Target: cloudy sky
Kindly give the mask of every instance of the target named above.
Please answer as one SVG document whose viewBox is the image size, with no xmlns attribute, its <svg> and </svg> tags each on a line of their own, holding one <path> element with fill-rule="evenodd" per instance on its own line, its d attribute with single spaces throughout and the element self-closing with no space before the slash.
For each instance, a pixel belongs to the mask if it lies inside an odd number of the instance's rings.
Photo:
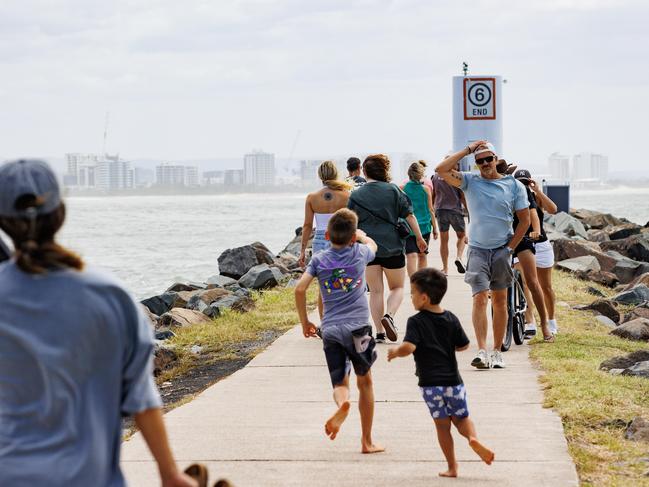
<svg viewBox="0 0 649 487">
<path fill-rule="evenodd" d="M 508 0 L 476 1 L 390 0 L 1 0 L 0 11 L 0 156 L 61 156 L 67 152 L 100 152 L 106 111 L 110 112 L 108 149 L 130 158 L 182 159 L 239 156 L 255 147 L 274 152 L 281 158 L 289 155 L 299 130 L 295 157 L 320 157 L 370 151 L 413 152 L 435 157 L 445 154 L 452 142 L 451 77 L 460 73 L 461 61 L 469 62 L 471 74 L 501 74 L 508 80 L 503 93 L 505 154 L 509 160 L 542 164 L 550 152 L 602 151 L 610 156 L 611 170 L 646 167 L 649 106 L 649 2 L 618 0 Z"/>
</svg>

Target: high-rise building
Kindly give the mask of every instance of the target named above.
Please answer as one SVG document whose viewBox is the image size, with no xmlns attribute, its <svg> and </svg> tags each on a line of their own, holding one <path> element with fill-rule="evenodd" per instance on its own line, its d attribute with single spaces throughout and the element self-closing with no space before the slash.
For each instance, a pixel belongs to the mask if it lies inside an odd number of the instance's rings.
<svg viewBox="0 0 649 487">
<path fill-rule="evenodd" d="M 275 158 L 274 154 L 260 151 L 255 152 L 244 155 L 244 182 L 246 185 L 265 186 L 272 186 L 275 182 Z"/>
<path fill-rule="evenodd" d="M 94 154 L 80 153 L 67 153 L 65 155 L 67 166 L 66 179 L 65 177 L 66 184 L 72 186 L 77 185 L 81 185 L 79 182 L 79 168 L 82 166 L 92 166 L 96 165 L 99 159 L 98 155 Z"/>
<path fill-rule="evenodd" d="M 199 172 L 197 166 L 189 166 L 164 163 L 163 164 L 156 166 L 156 185 L 190 187 L 199 186 L 200 182 Z"/>
<path fill-rule="evenodd" d="M 570 160 L 569 156 L 565 155 L 555 152 L 549 156 L 548 161 L 549 170 L 552 180 L 559 181 L 568 181 L 570 178 Z"/>
<path fill-rule="evenodd" d="M 131 162 L 120 159 L 119 155 L 112 156 L 107 155 L 97 163 L 95 171 L 95 187 L 101 190 L 108 191 L 130 189 L 134 187 L 134 172 L 131 166 Z"/>
<path fill-rule="evenodd" d="M 155 181 L 155 174 L 153 170 L 148 168 L 140 167 L 134 167 L 134 185 L 139 188 L 151 186 Z"/>
<path fill-rule="evenodd" d="M 224 171 L 224 184 L 229 186 L 234 185 L 244 185 L 244 170 L 240 169 L 229 169 Z"/>
<path fill-rule="evenodd" d="M 603 182 L 607 180 L 608 176 L 608 157 L 604 155 L 585 152 L 573 156 L 572 179 L 574 180 L 595 179 Z"/>
</svg>

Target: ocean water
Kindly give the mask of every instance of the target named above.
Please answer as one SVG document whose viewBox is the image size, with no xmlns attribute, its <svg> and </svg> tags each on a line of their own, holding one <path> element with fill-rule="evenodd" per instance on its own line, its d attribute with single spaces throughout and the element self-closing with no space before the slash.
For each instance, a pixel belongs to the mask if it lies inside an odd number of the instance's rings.
<svg viewBox="0 0 649 487">
<path fill-rule="evenodd" d="M 281 251 L 294 235 L 295 228 L 303 225 L 304 195 L 293 194 L 257 194 L 178 196 L 92 197 L 76 197 L 67 199 L 68 217 L 60 238 L 63 243 L 80 253 L 88 263 L 107 269 L 121 278 L 138 298 L 143 298 L 163 291 L 177 279 L 202 280 L 218 272 L 217 257 L 226 249 L 261 240 L 274 253 Z M 608 212 L 644 225 L 649 219 L 649 189 L 622 188 L 613 190 L 572 192 L 571 206 Z"/>
<path fill-rule="evenodd" d="M 239 194 L 229 195 L 101 197 L 75 197 L 67 199 L 68 217 L 60 237 L 61 242 L 78 252 L 90 264 L 99 266 L 112 272 L 122 279 L 136 296 L 142 298 L 162 292 L 177 279 L 203 280 L 218 272 L 217 258 L 226 249 L 261 240 L 274 253 L 280 252 L 293 237 L 295 229 L 303 223 L 304 196 L 297 194 Z"/>
</svg>

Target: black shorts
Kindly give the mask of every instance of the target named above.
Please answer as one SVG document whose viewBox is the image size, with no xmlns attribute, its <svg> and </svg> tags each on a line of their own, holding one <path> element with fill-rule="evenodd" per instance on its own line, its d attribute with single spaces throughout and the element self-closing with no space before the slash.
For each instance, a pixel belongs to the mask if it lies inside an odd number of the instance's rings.
<svg viewBox="0 0 649 487">
<path fill-rule="evenodd" d="M 405 244 L 405 254 L 417 253 L 421 253 L 417 245 L 416 237 L 413 235 L 407 237 Z M 428 245 L 430 241 L 430 232 L 422 236 Z M 428 254 L 428 249 L 425 250 L 424 254 Z"/>
<path fill-rule="evenodd" d="M 352 365 L 357 376 L 365 376 L 370 371 L 372 364 L 377 360 L 377 354 L 375 350 L 375 341 L 372 335 L 372 327 L 368 325 L 332 325 L 327 327 L 322 331 L 323 347 L 332 385 L 334 387 L 340 385 L 350 373 Z"/>
<path fill-rule="evenodd" d="M 389 269 L 399 269 L 405 267 L 405 254 L 398 254 L 398 255 L 386 257 L 375 257 L 374 260 L 367 264 L 368 266 L 379 265 L 384 268 Z"/>
<path fill-rule="evenodd" d="M 534 243 L 532 239 L 528 237 L 523 237 L 523 238 L 514 251 L 513 255 L 516 257 L 519 253 L 524 251 L 529 250 L 534 254 L 536 253 Z"/>
</svg>

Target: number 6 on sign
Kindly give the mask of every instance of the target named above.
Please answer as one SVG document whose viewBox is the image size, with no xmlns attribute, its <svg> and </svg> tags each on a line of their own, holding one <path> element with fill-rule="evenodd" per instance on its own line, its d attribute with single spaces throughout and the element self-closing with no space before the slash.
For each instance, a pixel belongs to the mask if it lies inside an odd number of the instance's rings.
<svg viewBox="0 0 649 487">
<path fill-rule="evenodd" d="M 463 87 L 464 97 L 464 120 L 496 120 L 496 103 L 495 78 L 465 78 Z"/>
</svg>

